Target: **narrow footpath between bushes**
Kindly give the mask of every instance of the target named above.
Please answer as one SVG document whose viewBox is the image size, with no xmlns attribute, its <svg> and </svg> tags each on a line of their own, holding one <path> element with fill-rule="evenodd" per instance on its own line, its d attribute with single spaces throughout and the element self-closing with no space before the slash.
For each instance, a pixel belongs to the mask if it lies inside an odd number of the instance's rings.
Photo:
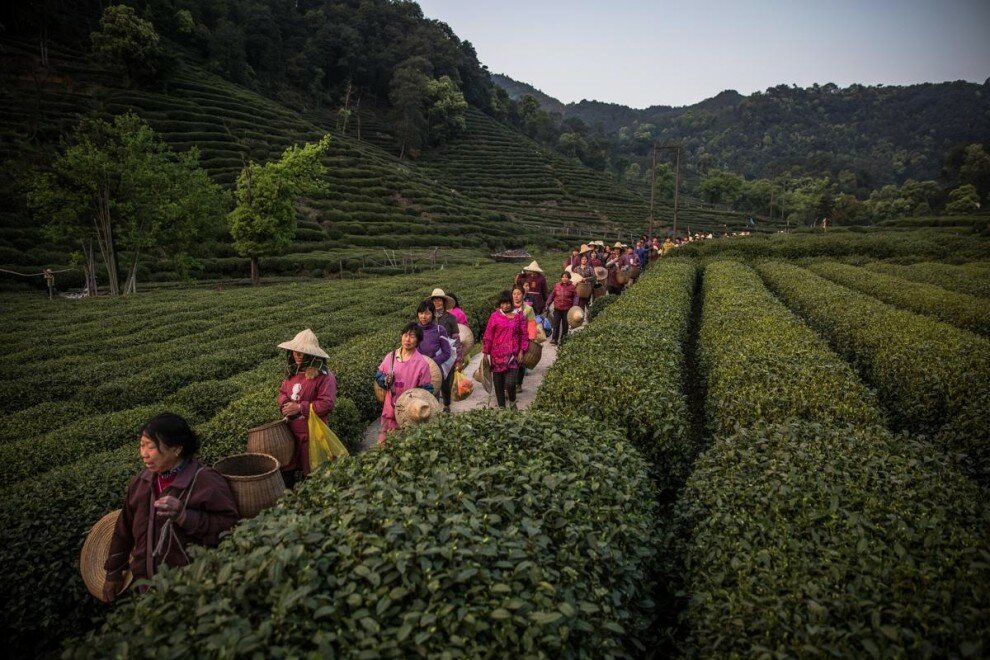
<svg viewBox="0 0 990 660">
<path fill-rule="evenodd" d="M 517 406 L 520 410 L 524 410 L 534 401 L 538 386 L 542 383 L 545 373 L 556 360 L 557 352 L 557 347 L 548 341 L 543 343 L 541 359 L 535 369 L 527 371 L 523 384 L 522 392 L 517 390 Z M 452 415 L 480 408 L 493 408 L 497 406 L 494 394 L 489 395 L 480 383 L 474 381 L 474 389 L 472 393 L 467 399 L 453 402 L 451 406 Z M 363 452 L 376 446 L 380 423 L 377 419 L 365 431 L 363 440 L 358 451 Z M 463 370 L 464 375 L 471 378 L 480 363 L 482 355 L 480 350 Z M 580 331 L 584 326 L 574 329 L 569 332 Z"/>
</svg>

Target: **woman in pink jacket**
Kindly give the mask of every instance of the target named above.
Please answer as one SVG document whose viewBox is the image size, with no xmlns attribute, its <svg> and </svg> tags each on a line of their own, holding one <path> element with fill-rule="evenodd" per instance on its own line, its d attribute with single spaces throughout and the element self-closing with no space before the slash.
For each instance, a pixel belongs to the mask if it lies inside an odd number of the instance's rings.
<svg viewBox="0 0 990 660">
<path fill-rule="evenodd" d="M 503 291 L 499 297 L 497 309 L 490 315 L 484 332 L 482 345 L 483 357 L 490 365 L 493 377 L 493 382 L 498 406 L 504 409 L 507 395 L 511 409 L 515 410 L 517 371 L 522 362 L 523 356 L 528 347 L 528 339 L 525 315 L 514 310 L 510 291 Z"/>
</svg>

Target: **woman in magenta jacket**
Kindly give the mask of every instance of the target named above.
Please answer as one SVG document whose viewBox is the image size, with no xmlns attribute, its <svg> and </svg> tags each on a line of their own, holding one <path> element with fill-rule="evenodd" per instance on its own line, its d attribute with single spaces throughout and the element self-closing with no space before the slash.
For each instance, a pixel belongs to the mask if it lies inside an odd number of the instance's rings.
<svg viewBox="0 0 990 660">
<path fill-rule="evenodd" d="M 515 408 L 517 371 L 522 362 L 523 356 L 528 347 L 528 339 L 525 315 L 513 310 L 512 297 L 510 291 L 503 291 L 498 298 L 498 306 L 488 319 L 482 341 L 483 358 L 490 364 L 497 403 L 500 408 L 505 408 L 507 394 L 511 410 Z"/>
</svg>

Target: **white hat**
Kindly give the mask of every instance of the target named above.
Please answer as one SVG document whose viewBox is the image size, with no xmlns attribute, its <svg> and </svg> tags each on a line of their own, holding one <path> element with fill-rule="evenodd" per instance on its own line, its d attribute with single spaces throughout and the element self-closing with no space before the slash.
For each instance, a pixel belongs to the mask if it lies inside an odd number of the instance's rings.
<svg viewBox="0 0 990 660">
<path fill-rule="evenodd" d="M 542 274 L 543 272 L 535 259 L 527 266 L 523 268 L 524 271 L 528 271 L 537 272 Z"/>
<path fill-rule="evenodd" d="M 330 357 L 319 345 L 317 337 L 313 331 L 309 329 L 305 329 L 297 334 L 292 340 L 278 345 L 278 348 L 300 352 L 309 355 L 326 359 Z"/>
<path fill-rule="evenodd" d="M 430 298 L 440 297 L 445 299 L 445 309 L 452 308 L 455 306 L 455 302 L 453 298 L 445 293 L 441 288 L 435 288 L 431 294 L 430 293 Z"/>
</svg>

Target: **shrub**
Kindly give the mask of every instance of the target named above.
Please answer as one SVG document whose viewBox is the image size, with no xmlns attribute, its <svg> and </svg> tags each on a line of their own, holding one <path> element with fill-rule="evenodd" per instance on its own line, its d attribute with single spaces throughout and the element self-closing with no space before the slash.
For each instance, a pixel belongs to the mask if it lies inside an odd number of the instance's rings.
<svg viewBox="0 0 990 660">
<path fill-rule="evenodd" d="M 683 389 L 683 355 L 695 282 L 695 266 L 687 261 L 670 261 L 655 266 L 582 332 L 573 334 L 559 350 L 557 361 L 547 372 L 534 404 L 537 409 L 569 414 L 580 412 L 609 427 L 625 429 L 628 438 L 647 458 L 662 489 L 674 489 L 686 476 L 695 451 L 688 433 L 689 417 Z"/>
<path fill-rule="evenodd" d="M 566 655 L 596 657 L 628 653 L 648 622 L 648 584 L 653 556 L 654 495 L 643 461 L 616 432 L 605 431 L 593 439 L 586 435 L 587 419 L 539 414 L 526 416 L 484 411 L 449 417 L 406 433 L 384 449 L 361 459 L 335 461 L 278 506 L 243 524 L 219 549 L 199 553 L 193 566 L 159 575 L 148 595 L 118 607 L 102 631 L 73 647 L 71 655 L 191 653 L 194 649 L 225 648 L 238 655 L 257 653 L 268 655 L 469 656 Z"/>
<path fill-rule="evenodd" d="M 978 297 L 947 290 L 938 286 L 911 281 L 853 266 L 830 262 L 810 264 L 809 269 L 823 277 L 901 308 L 933 317 L 961 328 L 984 334 L 990 334 L 990 302 Z"/>
<path fill-rule="evenodd" d="M 892 436 L 881 428 L 829 427 L 793 420 L 783 425 L 758 425 L 716 438 L 711 448 L 699 458 L 678 505 L 677 526 L 690 531 L 686 557 L 688 592 L 686 655 L 704 657 L 732 657 L 825 655 L 839 657 L 952 657 L 985 655 L 990 611 L 990 566 L 987 562 L 987 533 L 975 487 L 921 441 L 905 436 Z"/>
<path fill-rule="evenodd" d="M 758 265 L 757 269 L 772 289 L 830 341 L 837 351 L 849 358 L 864 377 L 876 388 L 881 402 L 889 412 L 895 428 L 922 433 L 934 433 L 962 412 L 972 399 L 986 397 L 990 383 L 990 342 L 983 337 L 925 317 L 891 307 L 872 298 L 852 291 L 792 265 L 774 263 Z M 969 445 L 952 449 L 961 452 L 972 451 L 970 472 L 984 481 L 987 476 L 976 473 L 977 465 L 987 465 L 990 447 Z M 990 425 L 990 411 L 983 410 L 984 425 Z"/>
</svg>

